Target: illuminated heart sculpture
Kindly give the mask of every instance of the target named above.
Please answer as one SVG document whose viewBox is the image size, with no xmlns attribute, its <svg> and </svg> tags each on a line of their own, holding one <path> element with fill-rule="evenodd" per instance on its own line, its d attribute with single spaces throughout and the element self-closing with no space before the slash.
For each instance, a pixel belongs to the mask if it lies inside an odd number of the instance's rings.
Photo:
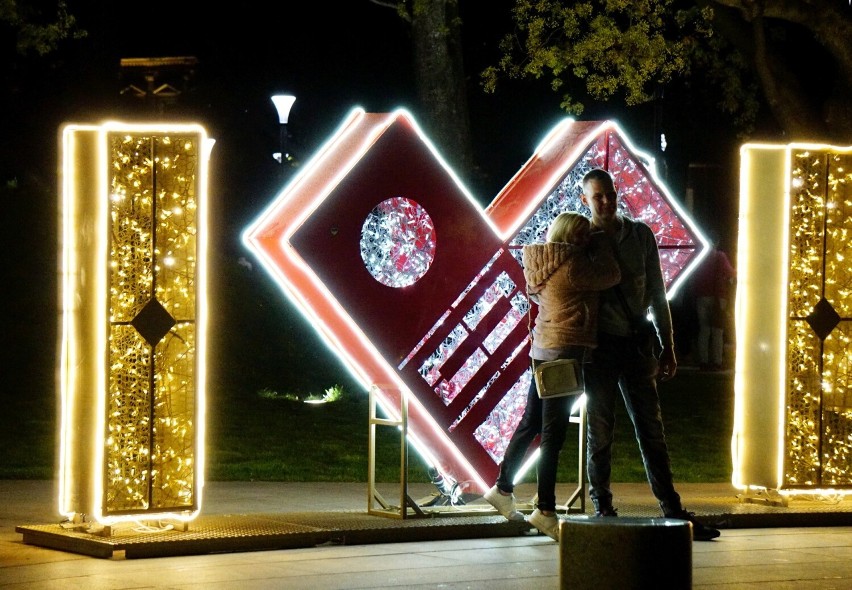
<svg viewBox="0 0 852 590">
<path fill-rule="evenodd" d="M 323 147 L 244 232 L 243 241 L 364 387 L 377 393 L 378 403 L 390 418 L 399 419 L 403 394 L 408 401 L 408 439 L 438 472 L 474 491 L 487 489 L 495 479 L 504 451 L 522 415 L 530 382 L 528 312 L 519 252 L 524 244 L 542 240 L 552 219 L 562 211 L 581 210 L 579 181 L 590 168 L 603 167 L 614 175 L 624 213 L 648 223 L 657 236 L 669 296 L 706 253 L 708 245 L 694 224 L 654 176 L 651 160 L 639 158 L 615 123 L 563 121 L 552 130 L 533 155 L 484 212 L 405 109 L 376 115 L 355 108 Z"/>
</svg>

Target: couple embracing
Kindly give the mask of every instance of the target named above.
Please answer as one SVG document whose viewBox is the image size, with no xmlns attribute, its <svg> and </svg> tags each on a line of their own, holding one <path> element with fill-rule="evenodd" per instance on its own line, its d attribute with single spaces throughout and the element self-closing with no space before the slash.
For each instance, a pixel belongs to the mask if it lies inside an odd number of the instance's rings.
<svg viewBox="0 0 852 590">
<path fill-rule="evenodd" d="M 675 490 L 657 390 L 657 378 L 664 381 L 674 377 L 677 368 L 671 318 L 656 240 L 649 226 L 617 213 L 617 194 L 612 176 L 604 169 L 593 169 L 583 177 L 581 202 L 589 209 L 591 220 L 578 213 L 561 213 L 548 229 L 546 243 L 523 246 L 523 264 L 529 298 L 538 306 L 530 354 L 533 366 L 541 362 L 565 358 L 581 361 L 585 380 L 587 435 L 587 473 L 590 495 L 597 517 L 616 517 L 610 480 L 616 401 L 620 392 L 634 427 L 651 489 L 664 516 L 691 521 L 695 540 L 709 540 L 719 536 L 719 531 L 703 524 L 683 508 L 679 494 Z M 555 540 L 559 537 L 555 492 L 558 458 L 566 437 L 572 397 L 540 399 L 532 379 L 525 412 L 506 450 L 496 483 L 483 497 L 509 520 L 524 520 L 524 516 L 515 509 L 514 481 L 530 444 L 540 434 L 540 455 L 537 465 L 538 487 L 536 507 L 528 522 Z M 638 344 L 632 333 L 636 319 L 651 313 L 662 349 L 658 356 L 650 342 Z"/>
</svg>

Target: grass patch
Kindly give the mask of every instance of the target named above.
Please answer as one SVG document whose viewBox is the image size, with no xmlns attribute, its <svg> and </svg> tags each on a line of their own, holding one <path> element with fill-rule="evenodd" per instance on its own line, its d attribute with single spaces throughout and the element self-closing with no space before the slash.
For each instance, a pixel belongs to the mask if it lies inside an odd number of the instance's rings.
<svg viewBox="0 0 852 590">
<path fill-rule="evenodd" d="M 674 380 L 660 384 L 659 389 L 663 416 L 675 483 L 718 483 L 730 481 L 732 472 L 730 442 L 733 425 L 733 380 L 731 374 L 687 372 L 680 372 Z M 615 438 L 613 448 L 613 481 L 629 483 L 647 482 L 647 479 L 632 424 L 622 403 L 617 403 Z M 559 461 L 558 482 L 577 482 L 578 468 L 578 439 L 576 426 L 571 426 Z M 524 482 L 536 482 L 535 470 L 531 470 L 524 478 Z"/>
<path fill-rule="evenodd" d="M 215 481 L 296 481 L 366 482 L 368 465 L 368 395 L 347 384 L 320 389 L 321 393 L 282 394 L 268 387 L 252 393 L 243 392 L 213 393 L 208 401 L 207 432 L 207 479 Z M 681 372 L 674 380 L 660 385 L 662 407 L 676 482 L 705 483 L 730 481 L 731 472 L 730 442 L 733 420 L 733 388 L 731 375 Z M 0 479 L 48 479 L 54 476 L 57 425 L 53 398 L 18 397 L 0 417 Z M 618 405 L 612 481 L 621 482 L 645 482 L 646 478 L 632 428 L 622 404 Z M 382 482 L 399 482 L 400 436 L 391 428 L 376 428 L 376 480 Z M 559 482 L 577 481 L 577 429 L 571 426 L 560 461 Z M 429 482 L 426 467 L 416 452 L 409 452 L 411 482 Z M 330 403 L 304 403 L 311 398 L 334 400 Z M 535 470 L 526 475 L 526 481 L 535 481 Z"/>
<path fill-rule="evenodd" d="M 208 456 L 208 479 L 242 481 L 316 481 L 359 482 L 367 480 L 368 434 L 368 400 L 366 394 L 352 394 L 340 385 L 326 389 L 324 394 L 286 395 L 265 390 L 245 400 L 228 399 L 210 412 Z M 376 477 L 378 481 L 399 481 L 400 436 L 391 429 L 376 429 Z M 416 463 L 412 452 L 412 481 L 426 481 L 425 465 Z M 326 403 L 305 403 L 324 399 Z"/>
<path fill-rule="evenodd" d="M 0 479 L 50 479 L 54 477 L 56 462 L 57 419 L 56 408 L 53 398 L 47 395 L 39 397 L 31 396 L 17 396 L 7 401 L 6 407 L 0 414 Z"/>
</svg>

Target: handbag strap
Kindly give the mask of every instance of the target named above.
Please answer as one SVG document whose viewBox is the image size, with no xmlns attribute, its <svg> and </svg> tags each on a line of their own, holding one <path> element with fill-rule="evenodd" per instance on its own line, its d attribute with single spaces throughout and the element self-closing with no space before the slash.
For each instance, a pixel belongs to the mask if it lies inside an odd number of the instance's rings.
<svg viewBox="0 0 852 590">
<path fill-rule="evenodd" d="M 533 341 L 533 331 L 532 308 L 533 302 L 528 293 L 527 292 L 528 310 L 528 329 L 530 336 L 530 344 L 532 349 Z M 530 356 L 530 363 L 531 369 L 534 373 L 535 368 L 531 354 Z"/>
</svg>

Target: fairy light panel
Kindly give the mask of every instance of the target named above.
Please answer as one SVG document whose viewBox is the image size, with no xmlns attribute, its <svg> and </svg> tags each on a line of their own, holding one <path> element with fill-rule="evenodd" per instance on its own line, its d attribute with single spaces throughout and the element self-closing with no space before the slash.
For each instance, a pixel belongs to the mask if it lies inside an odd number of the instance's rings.
<svg viewBox="0 0 852 590">
<path fill-rule="evenodd" d="M 543 239 L 547 226 L 560 211 L 580 208 L 578 179 L 593 166 L 611 169 L 620 183 L 625 211 L 652 224 L 665 251 L 665 279 L 672 289 L 704 252 L 706 242 L 654 177 L 650 162 L 637 156 L 614 123 L 562 121 L 546 138 L 529 161 L 487 209 L 483 211 L 406 110 L 374 115 L 355 108 L 324 146 L 243 234 L 244 242 L 366 389 L 374 388 L 384 413 L 397 420 L 403 394 L 408 401 L 409 438 L 418 452 L 447 479 L 473 491 L 485 491 L 496 475 L 506 446 L 521 417 L 530 381 L 528 311 L 519 249 L 523 244 Z"/>
<path fill-rule="evenodd" d="M 206 189 L 209 153 L 213 143 L 198 125 L 140 125 L 111 122 L 98 125 L 67 124 L 60 130 L 61 174 L 61 329 L 59 380 L 61 407 L 59 511 L 73 519 L 108 524 L 129 520 L 169 517 L 190 521 L 200 511 L 204 458 L 204 359 L 206 327 Z"/>
<path fill-rule="evenodd" d="M 790 144 L 746 144 L 741 148 L 740 215 L 738 254 L 738 285 L 736 305 L 737 349 L 735 385 L 735 420 L 732 444 L 734 465 L 733 484 L 740 488 L 765 488 L 786 495 L 824 491 L 846 495 L 852 488 L 852 318 L 852 148 L 794 142 Z"/>
</svg>

